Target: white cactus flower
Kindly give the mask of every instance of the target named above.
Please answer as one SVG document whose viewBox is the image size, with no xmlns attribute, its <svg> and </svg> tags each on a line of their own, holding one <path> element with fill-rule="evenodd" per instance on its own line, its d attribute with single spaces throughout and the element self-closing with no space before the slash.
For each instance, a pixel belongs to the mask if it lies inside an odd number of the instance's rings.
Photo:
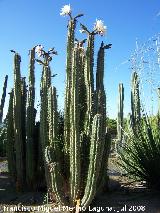
<svg viewBox="0 0 160 213">
<path fill-rule="evenodd" d="M 84 33 L 87 32 L 83 29 L 80 29 L 79 31 L 80 33 Z"/>
<path fill-rule="evenodd" d="M 38 57 L 41 57 L 43 52 L 42 53 L 43 47 L 42 45 L 37 45 L 35 49 L 35 51 L 38 55 Z"/>
<path fill-rule="evenodd" d="M 65 16 L 71 14 L 71 9 L 70 4 L 68 5 L 64 5 L 61 9 L 61 13 L 60 14 L 61 16 Z"/>
<path fill-rule="evenodd" d="M 98 34 L 103 35 L 106 33 L 107 28 L 108 27 L 104 26 L 104 24 L 102 20 L 97 20 L 96 18 L 96 21 L 94 25 L 94 30 L 96 30 Z"/>
</svg>

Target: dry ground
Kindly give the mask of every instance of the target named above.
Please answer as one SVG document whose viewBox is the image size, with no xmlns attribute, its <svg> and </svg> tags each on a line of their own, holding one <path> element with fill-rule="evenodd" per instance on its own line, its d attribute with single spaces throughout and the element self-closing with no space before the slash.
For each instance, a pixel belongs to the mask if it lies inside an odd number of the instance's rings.
<svg viewBox="0 0 160 213">
<path fill-rule="evenodd" d="M 113 159 L 110 159 L 109 166 L 109 175 L 110 179 L 109 184 L 109 192 L 107 192 L 95 199 L 93 203 L 88 212 L 101 212 L 105 213 L 110 212 L 135 212 L 156 213 L 160 213 L 160 192 L 150 190 L 145 187 L 143 183 L 131 183 L 126 177 L 122 177 L 119 170 L 115 165 Z M 7 162 L 5 159 L 1 159 L 0 164 L 0 213 L 6 212 L 8 211 L 4 211 L 5 207 L 10 207 L 15 205 L 31 206 L 45 205 L 44 197 L 46 195 L 43 193 L 25 193 L 21 194 L 15 192 L 14 186 L 8 176 L 7 169 Z M 14 212 L 10 210 L 9 212 Z M 42 212 L 41 210 L 37 212 Z M 36 212 L 38 211 L 33 211 Z M 53 211 L 56 212 L 58 211 Z"/>
</svg>

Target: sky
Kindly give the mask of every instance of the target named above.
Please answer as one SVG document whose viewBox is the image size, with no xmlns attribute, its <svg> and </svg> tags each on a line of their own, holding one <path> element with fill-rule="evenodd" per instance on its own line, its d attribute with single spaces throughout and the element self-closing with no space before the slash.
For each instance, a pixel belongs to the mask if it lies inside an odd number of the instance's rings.
<svg viewBox="0 0 160 213">
<path fill-rule="evenodd" d="M 9 79 L 7 93 L 13 86 L 13 54 L 9 50 L 13 49 L 20 54 L 22 58 L 21 67 L 22 76 L 28 76 L 28 64 L 29 60 L 28 55 L 29 49 L 38 44 L 43 45 L 45 50 L 54 47 L 58 52 L 58 56 L 55 56 L 51 64 L 52 72 L 58 74 L 53 80 L 53 85 L 57 87 L 58 95 L 59 95 L 58 100 L 60 108 L 63 109 L 64 90 L 65 80 L 66 46 L 68 17 L 60 17 L 60 10 L 65 4 L 70 4 L 73 12 L 73 16 L 83 12 L 84 17 L 79 18 L 79 21 L 85 25 L 91 30 L 92 29 L 96 19 L 102 19 L 107 27 L 107 31 L 105 37 L 96 36 L 95 47 L 95 66 L 96 64 L 96 58 L 98 49 L 102 40 L 106 43 L 112 43 L 112 48 L 106 51 L 105 62 L 105 76 L 104 81 L 107 97 L 107 112 L 109 117 L 115 118 L 117 114 L 118 83 L 124 83 L 125 97 L 124 107 L 125 115 L 130 111 L 130 92 L 131 66 L 128 61 L 136 46 L 136 41 L 139 43 L 143 43 L 156 34 L 159 33 L 160 21 L 160 0 L 69 0 L 14 0 L 0 0 L 0 75 L 0 98 L 2 92 L 3 82 L 6 74 L 9 74 Z M 36 102 L 38 101 L 39 93 L 39 88 L 41 73 L 41 66 L 37 64 L 36 67 Z M 81 35 L 79 32 L 80 27 L 78 24 L 76 34 L 76 38 L 85 38 L 85 35 Z M 8 95 L 5 107 L 5 115 L 7 111 Z M 147 97 L 147 106 L 149 101 L 149 93 L 143 97 Z M 155 108 L 156 106 L 156 102 L 154 102 Z"/>
</svg>

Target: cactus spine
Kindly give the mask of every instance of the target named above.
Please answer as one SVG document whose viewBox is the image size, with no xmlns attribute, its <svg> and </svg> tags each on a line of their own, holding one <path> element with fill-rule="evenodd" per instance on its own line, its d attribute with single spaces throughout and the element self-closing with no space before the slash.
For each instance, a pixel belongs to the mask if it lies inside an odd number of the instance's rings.
<svg viewBox="0 0 160 213">
<path fill-rule="evenodd" d="M 30 56 L 29 75 L 29 84 L 27 100 L 26 119 L 26 175 L 27 183 L 30 188 L 33 188 L 34 183 L 35 179 L 35 150 L 34 139 L 35 121 L 35 116 L 36 114 L 34 106 L 35 98 L 35 76 L 34 72 L 35 54 L 35 48 L 33 48 L 30 52 Z"/>
<path fill-rule="evenodd" d="M 7 87 L 8 75 L 7 76 L 6 74 L 3 88 L 2 99 L 1 97 L 0 111 L 0 125 L 2 122 L 3 114 L 3 110 L 5 102 L 6 92 Z"/>
<path fill-rule="evenodd" d="M 117 140 L 118 144 L 116 145 L 120 146 L 122 145 L 123 133 L 123 116 L 124 100 L 124 88 L 122 83 L 120 83 L 118 88 L 119 90 L 119 94 L 118 105 L 118 109 L 117 124 Z"/>
</svg>

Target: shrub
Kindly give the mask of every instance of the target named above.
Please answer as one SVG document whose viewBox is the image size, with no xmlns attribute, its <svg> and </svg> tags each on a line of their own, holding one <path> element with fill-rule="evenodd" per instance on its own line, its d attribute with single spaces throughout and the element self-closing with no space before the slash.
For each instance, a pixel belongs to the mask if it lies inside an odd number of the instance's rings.
<svg viewBox="0 0 160 213">
<path fill-rule="evenodd" d="M 160 189 L 160 130 L 156 121 L 152 119 L 153 120 L 149 119 L 146 115 L 142 118 L 140 123 L 136 125 L 136 129 L 135 127 L 133 132 L 132 129 L 128 130 L 126 139 L 124 147 L 121 148 L 120 153 L 120 166 L 127 172 L 128 176 L 129 176 L 136 180 L 145 181 L 149 187 L 155 187 Z"/>
</svg>

